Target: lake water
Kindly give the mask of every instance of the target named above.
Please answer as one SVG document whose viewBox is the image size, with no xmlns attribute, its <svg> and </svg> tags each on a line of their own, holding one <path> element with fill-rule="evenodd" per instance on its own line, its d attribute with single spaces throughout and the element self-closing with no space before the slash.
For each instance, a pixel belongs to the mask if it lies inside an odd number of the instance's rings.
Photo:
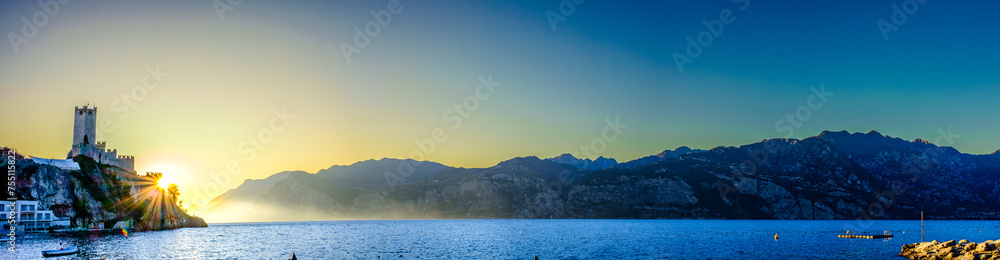
<svg viewBox="0 0 1000 260">
<path fill-rule="evenodd" d="M 920 221 L 789 221 L 767 220 L 386 220 L 382 221 L 336 221 L 212 224 L 208 227 L 148 232 L 132 232 L 128 238 L 119 233 L 61 235 L 42 234 L 20 240 L 15 252 L 8 251 L 4 243 L 3 259 L 41 259 L 41 250 L 58 248 L 61 243 L 76 245 L 82 250 L 76 255 L 58 259 L 288 259 L 293 252 L 301 259 L 529 259 L 537 255 L 541 259 L 868 259 L 895 259 L 903 244 L 920 241 Z M 925 221 L 925 240 L 961 240 L 980 241 L 1000 239 L 1000 221 Z M 896 235 L 891 239 L 845 239 L 835 237 L 848 229 L 853 233 L 881 233 L 886 230 Z M 773 237 L 776 232 L 780 237 L 777 241 Z"/>
</svg>

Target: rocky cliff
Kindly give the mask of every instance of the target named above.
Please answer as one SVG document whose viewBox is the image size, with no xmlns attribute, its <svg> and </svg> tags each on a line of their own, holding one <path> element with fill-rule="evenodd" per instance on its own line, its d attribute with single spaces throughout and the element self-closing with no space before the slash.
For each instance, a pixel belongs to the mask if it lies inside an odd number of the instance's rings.
<svg viewBox="0 0 1000 260">
<path fill-rule="evenodd" d="M 728 218 L 753 219 L 916 219 L 922 209 L 930 219 L 998 219 L 1000 207 L 1000 157 L 994 155 L 971 155 L 961 153 L 949 147 L 939 147 L 922 140 L 907 141 L 873 132 L 867 133 L 827 132 L 805 139 L 773 139 L 737 147 L 718 147 L 705 151 L 683 148 L 596 170 L 569 155 L 544 160 L 534 157 L 513 158 L 489 168 L 475 169 L 445 167 L 432 162 L 386 159 L 336 167 L 313 174 L 301 172 L 289 174 L 264 191 L 224 203 L 241 205 L 257 212 L 280 212 L 268 216 L 270 220 L 349 218 Z M 417 167 L 414 174 L 400 182 L 388 182 L 383 174 L 407 163 L 418 163 L 427 167 Z M 207 215 L 227 213 L 225 208 L 208 208 Z"/>
<path fill-rule="evenodd" d="M 174 204 L 168 201 L 162 189 L 155 185 L 155 180 L 112 166 L 98 163 L 86 156 L 78 156 L 72 159 L 80 166 L 77 171 L 39 163 L 31 159 L 19 159 L 14 161 L 16 172 L 16 195 L 18 200 L 35 200 L 39 202 L 40 207 L 50 209 L 58 217 L 69 217 L 73 227 L 84 228 L 102 227 L 110 228 L 120 221 L 132 221 L 136 230 L 155 230 L 185 227 L 206 227 L 204 220 L 190 216 Z M 1 165 L 6 168 L 9 162 L 5 161 Z"/>
<path fill-rule="evenodd" d="M 952 240 L 941 242 L 936 241 L 908 244 L 904 245 L 898 255 L 907 258 L 917 260 L 915 259 L 937 260 L 966 259 L 989 260 L 1000 259 L 1000 250 L 997 249 L 1000 245 L 1000 241 L 986 241 L 979 243 L 962 240 L 958 241 Z"/>
</svg>

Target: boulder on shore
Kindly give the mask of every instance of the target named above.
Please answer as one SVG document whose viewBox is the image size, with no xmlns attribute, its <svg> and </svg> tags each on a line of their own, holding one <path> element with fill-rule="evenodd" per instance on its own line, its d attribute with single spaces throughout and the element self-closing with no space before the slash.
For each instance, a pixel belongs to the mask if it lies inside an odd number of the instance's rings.
<svg viewBox="0 0 1000 260">
<path fill-rule="evenodd" d="M 1000 260 L 1000 250 L 997 249 L 1000 247 L 1000 240 L 990 240 L 979 243 L 962 240 L 959 241 L 951 240 L 944 242 L 940 242 L 936 241 L 908 244 L 903 246 L 899 255 L 911 259 L 929 259 L 927 260 L 937 259 Z"/>
</svg>

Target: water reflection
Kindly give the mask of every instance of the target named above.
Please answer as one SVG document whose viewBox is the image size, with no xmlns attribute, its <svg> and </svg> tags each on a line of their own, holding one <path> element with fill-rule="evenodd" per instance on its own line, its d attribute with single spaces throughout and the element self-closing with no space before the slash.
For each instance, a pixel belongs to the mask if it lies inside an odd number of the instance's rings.
<svg viewBox="0 0 1000 260">
<path fill-rule="evenodd" d="M 852 230 L 851 233 L 881 234 L 885 229 L 896 235 L 891 239 L 837 239 L 846 221 L 660 220 L 412 220 L 394 221 L 347 221 L 217 224 L 208 227 L 132 233 L 127 238 L 119 232 L 103 232 L 66 235 L 38 235 L 21 241 L 15 253 L 5 252 L 4 259 L 11 254 L 16 259 L 41 259 L 41 250 L 60 248 L 59 244 L 80 246 L 80 253 L 64 259 L 286 259 L 294 252 L 301 259 L 328 259 L 332 258 L 371 259 L 391 257 L 409 259 L 476 258 L 499 259 L 530 259 L 536 255 L 544 259 L 598 258 L 716 258 L 771 259 L 779 258 L 844 259 L 894 258 L 903 244 L 920 241 L 919 221 L 877 221 L 867 230 Z M 967 239 L 971 241 L 984 241 L 1000 238 L 1000 221 L 927 221 L 925 240 Z M 780 234 L 780 240 L 772 239 L 775 232 Z"/>
</svg>

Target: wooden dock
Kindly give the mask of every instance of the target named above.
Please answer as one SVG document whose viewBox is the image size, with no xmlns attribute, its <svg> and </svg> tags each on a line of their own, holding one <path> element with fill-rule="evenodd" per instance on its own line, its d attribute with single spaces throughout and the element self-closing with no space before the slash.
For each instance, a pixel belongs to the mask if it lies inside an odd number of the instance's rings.
<svg viewBox="0 0 1000 260">
<path fill-rule="evenodd" d="M 894 236 L 891 234 L 886 234 L 884 235 L 838 235 L 839 238 L 851 238 L 870 239 L 875 239 L 890 238 Z"/>
</svg>

